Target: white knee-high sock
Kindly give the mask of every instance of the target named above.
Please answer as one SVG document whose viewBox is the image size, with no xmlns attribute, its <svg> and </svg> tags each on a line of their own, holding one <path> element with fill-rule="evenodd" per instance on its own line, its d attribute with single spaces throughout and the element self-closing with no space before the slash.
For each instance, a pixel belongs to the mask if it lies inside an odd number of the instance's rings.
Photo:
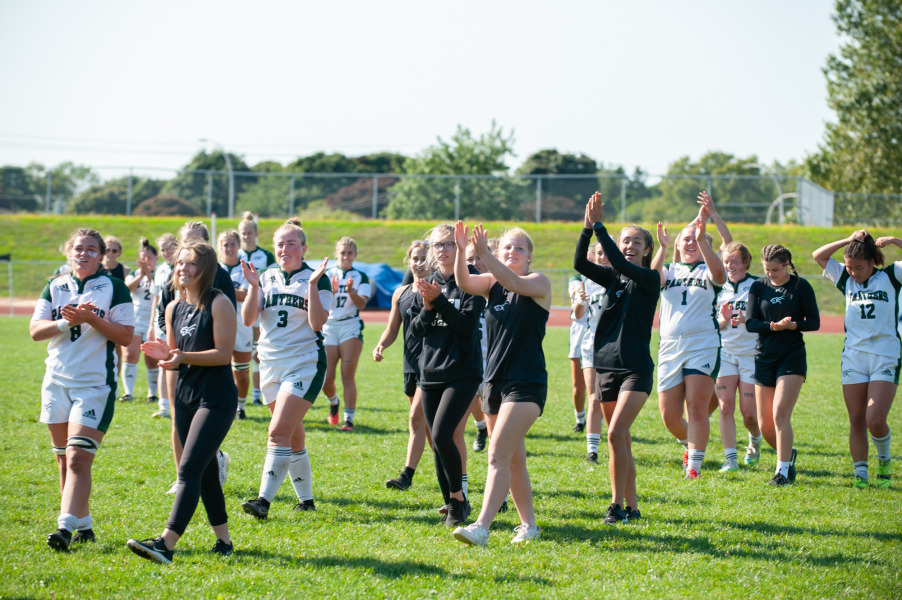
<svg viewBox="0 0 902 600">
<path fill-rule="evenodd" d="M 126 395 L 133 395 L 134 390 L 137 378 L 137 364 L 127 363 L 124 365 L 122 381 Z"/>
<path fill-rule="evenodd" d="M 292 485 L 298 498 L 299 502 L 313 499 L 312 473 L 310 459 L 306 449 L 291 454 L 288 470 Z"/>
<path fill-rule="evenodd" d="M 597 454 L 599 446 L 601 434 L 589 433 L 586 435 L 587 445 L 587 453 L 593 453 Z"/>
<path fill-rule="evenodd" d="M 159 369 L 157 368 L 147 369 L 148 396 L 158 396 L 158 385 Z"/>
<path fill-rule="evenodd" d="M 891 456 L 890 452 L 891 432 L 888 432 L 886 436 L 882 438 L 876 438 L 871 436 L 872 441 L 873 441 L 877 451 L 878 459 L 882 461 L 889 460 Z"/>
<path fill-rule="evenodd" d="M 278 490 L 285 478 L 288 472 L 291 455 L 291 447 L 268 446 L 262 474 L 259 496 L 270 502 L 273 500 Z"/>
</svg>

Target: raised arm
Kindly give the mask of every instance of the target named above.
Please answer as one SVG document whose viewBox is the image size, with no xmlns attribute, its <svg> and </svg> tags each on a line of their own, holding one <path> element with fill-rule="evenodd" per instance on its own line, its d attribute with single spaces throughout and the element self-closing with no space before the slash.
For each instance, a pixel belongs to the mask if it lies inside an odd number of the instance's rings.
<svg viewBox="0 0 902 600">
<path fill-rule="evenodd" d="M 482 225 L 476 225 L 473 230 L 471 238 L 477 254 L 482 260 L 494 279 L 505 289 L 519 295 L 531 298 L 546 310 L 550 309 L 552 296 L 550 280 L 544 274 L 536 272 L 527 272 L 522 275 L 515 272 L 507 266 L 488 249 L 488 238 Z M 512 244 L 515 238 L 508 235 L 505 239 Z M 528 263 L 525 270 L 529 271 Z M 527 248 L 523 248 L 524 253 Z"/>
<path fill-rule="evenodd" d="M 822 269 L 826 268 L 827 263 L 834 253 L 852 242 L 858 240 L 863 240 L 867 234 L 866 230 L 858 230 L 847 238 L 839 240 L 823 245 L 812 253 L 812 257 Z"/>
<path fill-rule="evenodd" d="M 466 260 L 466 249 L 469 242 L 467 229 L 459 219 L 455 225 L 455 240 L 457 247 L 454 266 L 455 279 L 459 287 L 467 293 L 487 298 L 495 279 L 490 274 L 470 274 Z"/>
<path fill-rule="evenodd" d="M 707 191 L 702 191 L 698 197 L 698 202 L 704 210 L 706 215 L 711 218 L 721 238 L 721 248 L 733 241 L 732 235 L 728 227 L 725 222 L 716 210 L 713 200 Z"/>
<path fill-rule="evenodd" d="M 666 252 L 670 244 L 670 239 L 667 233 L 666 227 L 662 222 L 658 222 L 657 227 L 657 236 L 659 247 L 651 263 L 651 268 L 659 273 L 661 287 L 666 283 L 666 276 L 664 272 L 664 267 Z"/>
<path fill-rule="evenodd" d="M 722 262 L 705 235 L 706 224 L 702 214 L 705 209 L 703 206 L 696 220 L 696 239 L 701 253 L 706 264 L 711 281 L 721 287 L 726 281 L 726 273 Z"/>
<path fill-rule="evenodd" d="M 328 319 L 331 301 L 331 285 L 323 285 L 321 290 L 320 281 L 327 267 L 329 257 L 324 257 L 323 261 L 310 277 L 308 284 L 308 322 L 313 331 L 320 331 Z M 323 298 L 320 297 L 320 291 L 324 291 L 329 294 L 329 308 L 325 307 Z"/>
<path fill-rule="evenodd" d="M 245 278 L 248 282 L 249 286 L 244 303 L 241 310 L 242 321 L 244 325 L 250 327 L 255 323 L 260 313 L 260 308 L 259 304 L 260 300 L 260 275 L 252 263 L 241 260 L 241 267 Z"/>
</svg>

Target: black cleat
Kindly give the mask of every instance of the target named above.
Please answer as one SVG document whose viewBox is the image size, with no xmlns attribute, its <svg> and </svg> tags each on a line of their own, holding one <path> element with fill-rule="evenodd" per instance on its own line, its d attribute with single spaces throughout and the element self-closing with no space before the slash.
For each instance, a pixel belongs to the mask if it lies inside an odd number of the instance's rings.
<svg viewBox="0 0 902 600">
<path fill-rule="evenodd" d="M 586 462 L 590 464 L 598 464 L 598 453 L 596 452 L 588 452 L 587 455 Z"/>
<path fill-rule="evenodd" d="M 610 525 L 627 522 L 628 516 L 618 503 L 612 503 L 605 512 L 605 516 L 603 520 L 604 524 Z"/>
<path fill-rule="evenodd" d="M 217 539 L 216 543 L 211 551 L 214 554 L 218 554 L 224 556 L 228 556 L 233 554 L 234 548 L 233 544 L 228 544 L 221 540 Z"/>
<path fill-rule="evenodd" d="M 629 506 L 626 506 L 625 510 L 627 517 L 627 522 L 637 521 L 641 519 L 641 515 L 640 511 Z"/>
<path fill-rule="evenodd" d="M 173 551 L 167 549 L 161 536 L 138 541 L 133 539 L 127 540 L 127 547 L 136 554 L 151 561 L 163 564 L 171 564 L 173 556 Z"/>
<path fill-rule="evenodd" d="M 487 428 L 477 428 L 477 433 L 473 443 L 472 448 L 474 452 L 480 452 L 485 450 L 488 433 Z"/>
<path fill-rule="evenodd" d="M 458 500 L 452 497 L 449 504 L 449 508 L 444 523 L 450 527 L 462 526 L 471 512 L 472 508 L 469 502 L 465 500 Z"/>
<path fill-rule="evenodd" d="M 50 547 L 56 550 L 64 552 L 69 550 L 72 539 L 72 533 L 64 529 L 57 529 L 59 530 L 47 536 L 47 542 Z"/>
<path fill-rule="evenodd" d="M 133 401 L 133 397 L 129 394 L 126 394 L 119 398 L 119 402 L 131 402 Z"/>
<path fill-rule="evenodd" d="M 237 419 L 240 420 L 245 420 L 246 418 L 246 413 L 245 409 L 239 409 L 237 412 Z"/>
<path fill-rule="evenodd" d="M 293 510 L 298 512 L 309 511 L 317 511 L 313 500 L 309 499 L 302 502 L 299 501 L 294 507 Z"/>
<path fill-rule="evenodd" d="M 586 423 L 584 422 L 577 422 L 573 428 L 573 433 L 578 433 L 576 434 L 584 433 L 586 425 Z"/>
<path fill-rule="evenodd" d="M 259 497 L 242 503 L 242 507 L 245 512 L 261 520 L 266 519 L 268 515 L 268 509 L 271 504 L 264 499 Z"/>
<path fill-rule="evenodd" d="M 146 397 L 146 402 L 151 403 L 158 403 L 158 397 L 155 395 L 150 395 Z"/>
<path fill-rule="evenodd" d="M 780 473 L 776 473 L 773 477 L 767 484 L 771 486 L 781 487 L 786 486 L 792 484 L 789 480 Z"/>
<path fill-rule="evenodd" d="M 74 534 L 71 541 L 73 543 L 95 542 L 96 538 L 95 534 L 92 529 L 88 529 L 84 530 L 77 530 Z"/>
<path fill-rule="evenodd" d="M 397 478 L 386 480 L 386 487 L 390 489 L 395 489 L 405 491 L 411 487 L 412 483 L 412 479 L 406 472 L 402 471 Z"/>
</svg>

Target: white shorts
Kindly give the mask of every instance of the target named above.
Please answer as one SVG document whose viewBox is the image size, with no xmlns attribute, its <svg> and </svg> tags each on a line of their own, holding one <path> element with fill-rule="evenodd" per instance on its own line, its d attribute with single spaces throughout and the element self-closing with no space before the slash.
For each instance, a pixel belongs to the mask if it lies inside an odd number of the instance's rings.
<svg viewBox="0 0 902 600">
<path fill-rule="evenodd" d="M 586 329 L 580 349 L 581 350 L 580 355 L 582 369 L 586 369 L 593 368 L 594 364 L 594 333 L 591 329 L 587 328 Z"/>
<path fill-rule="evenodd" d="M 301 356 L 282 359 L 265 359 L 260 362 L 260 385 L 262 392 L 264 404 L 268 405 L 275 401 L 279 392 L 285 392 L 304 399 L 313 403 L 320 392 L 325 378 L 327 360 L 325 351 L 316 351 Z"/>
<path fill-rule="evenodd" d="M 725 350 L 721 349 L 720 360 L 720 367 L 718 377 L 737 376 L 738 374 L 740 382 L 754 385 L 754 366 L 755 354 L 741 355 L 734 355 Z"/>
<path fill-rule="evenodd" d="M 339 321 L 327 321 L 323 327 L 322 331 L 324 338 L 324 344 L 327 346 L 337 346 L 346 341 L 353 339 L 363 340 L 363 322 L 359 317 L 355 317 Z"/>
<path fill-rule="evenodd" d="M 76 388 L 65 387 L 53 382 L 49 375 L 45 375 L 42 385 L 40 422 L 46 424 L 73 423 L 93 428 L 106 433 L 113 416 L 116 396 L 116 385 L 110 385 Z"/>
<path fill-rule="evenodd" d="M 661 392 L 670 389 L 683 382 L 685 376 L 695 374 L 707 375 L 716 379 L 719 370 L 720 356 L 720 348 L 705 348 L 699 349 L 679 348 L 681 340 L 662 340 L 659 346 L 657 391 Z"/>
<path fill-rule="evenodd" d="M 148 341 L 147 335 L 149 328 L 149 324 L 146 319 L 143 322 L 137 321 L 136 322 L 133 334 L 140 337 L 141 341 L 144 342 Z"/>
<path fill-rule="evenodd" d="M 236 330 L 236 337 L 233 352 L 252 352 L 253 348 L 253 327 L 245 326 L 239 319 Z"/>
<path fill-rule="evenodd" d="M 583 323 L 572 321 L 571 323 L 569 335 L 569 349 L 568 358 L 572 359 L 581 358 L 581 349 L 582 343 L 587 331 L 587 327 Z"/>
<path fill-rule="evenodd" d="M 900 367 L 900 359 L 883 356 L 861 351 L 843 350 L 842 357 L 842 372 L 841 381 L 842 385 L 865 383 L 872 381 L 885 381 L 898 384 Z"/>
</svg>

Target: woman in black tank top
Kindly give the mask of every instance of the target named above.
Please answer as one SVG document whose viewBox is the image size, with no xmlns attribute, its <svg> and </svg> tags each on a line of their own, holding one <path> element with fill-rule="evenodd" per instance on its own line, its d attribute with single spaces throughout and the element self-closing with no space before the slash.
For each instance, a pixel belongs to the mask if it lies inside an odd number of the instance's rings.
<svg viewBox="0 0 902 600">
<path fill-rule="evenodd" d="M 173 284 L 178 287 L 180 299 L 166 306 L 167 342 L 153 341 L 142 344 L 142 351 L 158 360 L 162 368 L 179 371 L 173 401 L 174 419 L 183 450 L 179 466 L 177 496 L 162 536 L 139 541 L 130 538 L 126 545 L 137 554 L 158 563 L 171 563 L 174 548 L 194 513 L 201 498 L 217 540 L 212 552 L 224 555 L 232 554 L 224 497 L 220 481 L 218 449 L 229 430 L 237 410 L 237 391 L 230 370 L 237 321 L 234 307 L 224 293 L 211 287 L 218 267 L 214 249 L 205 241 L 192 239 L 181 242 L 173 274 Z"/>
</svg>

